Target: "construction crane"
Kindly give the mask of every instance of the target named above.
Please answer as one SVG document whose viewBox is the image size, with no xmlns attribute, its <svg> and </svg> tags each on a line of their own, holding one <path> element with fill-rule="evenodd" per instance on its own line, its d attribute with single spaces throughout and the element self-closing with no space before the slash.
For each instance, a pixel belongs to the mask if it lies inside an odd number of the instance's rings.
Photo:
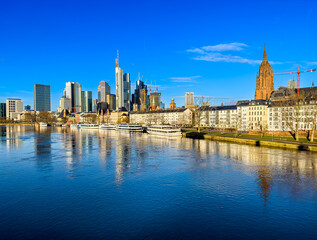
<svg viewBox="0 0 317 240">
<path fill-rule="evenodd" d="M 272 74 L 275 75 L 279 75 L 290 74 L 297 73 L 297 95 L 299 98 L 300 90 L 300 73 L 311 72 L 316 71 L 316 67 L 315 69 L 300 71 L 300 66 L 298 66 L 298 71 L 287 72 L 277 73 Z"/>
</svg>

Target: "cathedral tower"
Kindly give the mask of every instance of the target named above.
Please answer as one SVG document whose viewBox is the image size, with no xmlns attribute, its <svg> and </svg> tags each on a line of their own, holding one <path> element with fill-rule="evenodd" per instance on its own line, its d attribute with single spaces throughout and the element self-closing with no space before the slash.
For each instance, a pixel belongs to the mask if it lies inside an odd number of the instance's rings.
<svg viewBox="0 0 317 240">
<path fill-rule="evenodd" d="M 273 70 L 267 59 L 266 49 L 264 45 L 264 47 L 263 60 L 257 72 L 256 84 L 255 99 L 256 100 L 266 100 L 270 98 L 271 94 L 274 90 Z"/>
</svg>

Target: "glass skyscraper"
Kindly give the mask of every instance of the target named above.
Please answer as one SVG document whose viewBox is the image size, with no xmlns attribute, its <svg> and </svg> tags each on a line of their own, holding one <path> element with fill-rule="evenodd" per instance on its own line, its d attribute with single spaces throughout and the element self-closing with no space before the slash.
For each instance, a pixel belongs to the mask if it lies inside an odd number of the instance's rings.
<svg viewBox="0 0 317 240">
<path fill-rule="evenodd" d="M 81 109 L 82 107 L 82 112 L 92 112 L 93 108 L 92 110 L 92 91 L 82 91 L 81 100 L 82 100 Z"/>
<path fill-rule="evenodd" d="M 82 97 L 81 84 L 73 82 L 67 82 L 66 85 L 66 87 L 64 91 L 64 96 L 62 96 L 71 100 L 71 109 L 68 109 L 72 111 L 71 112 L 75 113 L 82 112 Z"/>
<path fill-rule="evenodd" d="M 37 111 L 50 111 L 51 109 L 50 89 L 50 86 L 48 85 L 35 84 L 34 87 L 34 110 Z"/>
<path fill-rule="evenodd" d="M 0 103 L 0 118 L 5 118 L 6 116 L 6 103 Z"/>
</svg>

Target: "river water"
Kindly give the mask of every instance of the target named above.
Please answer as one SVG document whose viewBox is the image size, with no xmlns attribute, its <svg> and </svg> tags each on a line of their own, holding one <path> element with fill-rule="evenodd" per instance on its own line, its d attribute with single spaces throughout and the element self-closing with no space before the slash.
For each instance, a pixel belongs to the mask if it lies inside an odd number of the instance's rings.
<svg viewBox="0 0 317 240">
<path fill-rule="evenodd" d="M 317 229 L 317 155 L 307 152 L 301 152 L 192 139 L 159 137 L 146 134 L 99 130 L 75 130 L 49 127 L 36 132 L 33 127 L 17 126 L 0 126 L 0 239 L 204 239 L 230 239 L 234 238 L 253 239 L 316 239 Z"/>
</svg>

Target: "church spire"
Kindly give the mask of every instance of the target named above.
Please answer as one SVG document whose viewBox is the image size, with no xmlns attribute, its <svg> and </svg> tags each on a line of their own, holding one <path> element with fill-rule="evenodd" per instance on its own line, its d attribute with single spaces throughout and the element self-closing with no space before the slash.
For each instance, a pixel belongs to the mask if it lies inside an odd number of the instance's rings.
<svg viewBox="0 0 317 240">
<path fill-rule="evenodd" d="M 266 47 L 264 44 L 264 50 L 263 57 L 263 61 L 267 61 Z"/>
</svg>

